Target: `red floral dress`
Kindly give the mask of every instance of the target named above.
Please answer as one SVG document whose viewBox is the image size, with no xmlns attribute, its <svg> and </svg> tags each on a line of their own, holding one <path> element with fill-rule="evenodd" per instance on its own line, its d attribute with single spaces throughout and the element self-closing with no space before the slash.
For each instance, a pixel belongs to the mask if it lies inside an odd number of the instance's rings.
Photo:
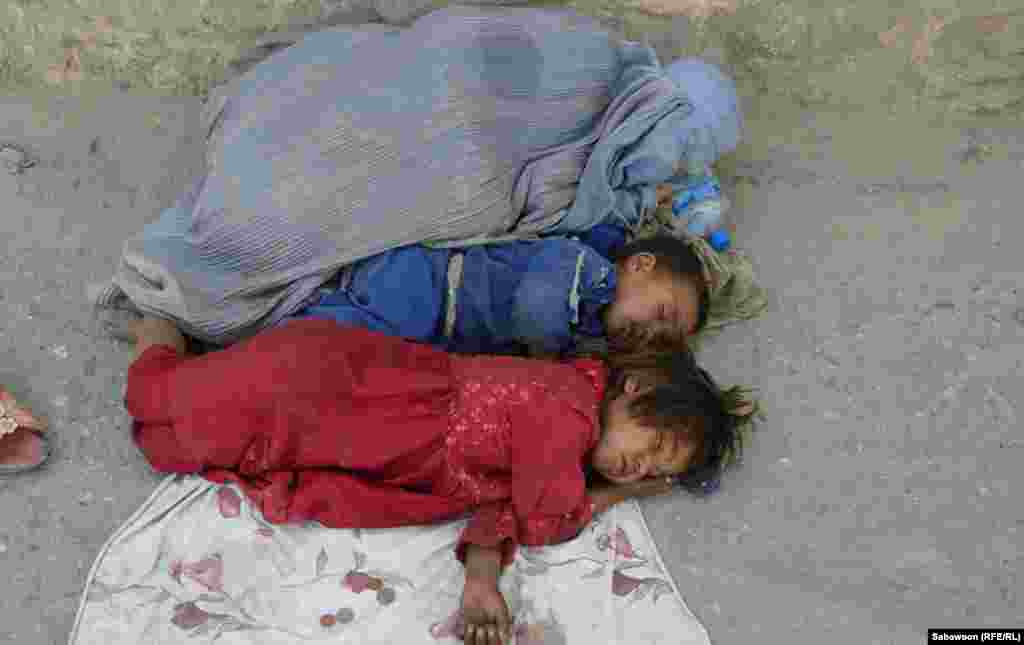
<svg viewBox="0 0 1024 645">
<path fill-rule="evenodd" d="M 460 560 L 468 543 L 502 547 L 505 564 L 511 561 L 517 544 L 541 545 L 572 539 L 591 519 L 592 511 L 585 487 L 584 461 L 599 439 L 599 404 L 605 388 L 605 371 L 599 362 L 579 361 L 563 364 L 508 357 L 461 357 L 360 328 L 347 328 L 325 320 L 298 320 L 216 353 L 185 358 L 166 346 L 151 347 L 129 367 L 126 406 L 133 417 L 135 441 L 155 469 L 175 473 L 198 473 L 215 482 L 236 481 L 271 523 L 314 521 L 336 528 L 377 528 L 432 523 L 473 513 L 457 549 Z"/>
</svg>

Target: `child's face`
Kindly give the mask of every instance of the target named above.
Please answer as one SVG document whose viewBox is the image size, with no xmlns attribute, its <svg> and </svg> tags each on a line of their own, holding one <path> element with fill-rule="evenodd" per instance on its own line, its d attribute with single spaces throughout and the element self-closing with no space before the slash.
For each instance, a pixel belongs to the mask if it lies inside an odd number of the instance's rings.
<svg viewBox="0 0 1024 645">
<path fill-rule="evenodd" d="M 644 478 L 680 474 L 686 471 L 696 452 L 695 446 L 681 433 L 668 430 L 658 430 L 640 425 L 630 414 L 628 407 L 640 392 L 638 382 L 634 377 L 627 377 L 623 393 L 609 402 L 604 414 L 602 435 L 591 457 L 591 464 L 600 474 L 613 483 L 630 483 Z"/>
<path fill-rule="evenodd" d="M 622 264 L 619 271 L 615 298 L 605 311 L 604 320 L 608 336 L 629 346 L 641 345 L 654 337 L 667 338 L 677 344 L 696 331 L 699 316 L 700 294 L 696 284 L 690 280 L 673 279 L 662 272 L 656 270 L 657 258 L 649 253 L 641 253 L 629 257 Z"/>
</svg>

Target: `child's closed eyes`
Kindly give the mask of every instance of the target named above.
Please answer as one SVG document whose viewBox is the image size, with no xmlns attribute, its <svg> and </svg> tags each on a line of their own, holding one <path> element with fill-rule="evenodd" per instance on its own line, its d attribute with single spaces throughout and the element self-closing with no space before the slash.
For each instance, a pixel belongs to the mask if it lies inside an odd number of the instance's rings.
<svg viewBox="0 0 1024 645">
<path fill-rule="evenodd" d="M 682 438 L 678 433 L 669 431 L 660 431 L 655 450 L 655 461 L 654 472 L 650 474 L 657 477 L 678 474 L 686 468 L 685 464 L 681 464 L 680 453 L 682 449 Z"/>
</svg>

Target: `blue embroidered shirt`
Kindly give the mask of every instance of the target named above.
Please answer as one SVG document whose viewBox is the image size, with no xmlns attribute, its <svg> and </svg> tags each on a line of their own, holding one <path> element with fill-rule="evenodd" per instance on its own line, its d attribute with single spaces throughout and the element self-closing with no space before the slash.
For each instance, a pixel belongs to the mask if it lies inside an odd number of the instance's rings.
<svg viewBox="0 0 1024 645">
<path fill-rule="evenodd" d="M 448 306 L 448 263 L 455 250 L 430 248 L 418 245 L 399 248 L 354 264 L 347 285 L 324 289 L 315 302 L 294 316 L 330 318 L 342 323 L 360 326 L 465 353 L 517 353 L 526 346 L 548 353 L 560 353 L 572 349 L 577 335 L 600 338 L 605 334 L 601 312 L 613 299 L 616 286 L 615 264 L 587 244 L 563 238 L 552 238 L 535 241 L 522 241 L 464 248 L 462 279 L 455 298 L 455 319 L 450 339 L 445 337 L 445 319 Z"/>
</svg>

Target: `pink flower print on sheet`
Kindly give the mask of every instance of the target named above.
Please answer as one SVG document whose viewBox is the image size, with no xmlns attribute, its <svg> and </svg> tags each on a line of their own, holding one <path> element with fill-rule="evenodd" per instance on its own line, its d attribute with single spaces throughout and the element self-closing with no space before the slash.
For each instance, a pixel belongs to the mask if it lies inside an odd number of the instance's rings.
<svg viewBox="0 0 1024 645">
<path fill-rule="evenodd" d="M 346 574 L 342 582 L 343 585 L 355 593 L 359 594 L 368 589 L 378 590 L 383 588 L 382 581 L 357 571 L 353 570 Z"/>
<path fill-rule="evenodd" d="M 241 503 L 241 498 L 239 494 L 231 488 L 225 485 L 220 488 L 217 493 L 217 500 L 219 512 L 223 518 L 235 518 L 240 515 Z"/>
<path fill-rule="evenodd" d="M 227 632 L 249 630 L 261 630 L 266 628 L 253 624 L 244 622 L 230 615 L 210 613 L 198 607 L 195 603 L 191 601 L 177 604 L 170 622 L 181 630 L 190 632 L 189 637 L 192 638 L 216 634 L 213 640 L 217 640 L 221 634 Z"/>
<path fill-rule="evenodd" d="M 671 593 L 671 585 L 666 581 L 656 577 L 637 578 L 627 575 L 620 568 L 613 571 L 612 588 L 613 594 L 620 597 L 628 597 L 632 603 L 638 602 L 650 594 L 652 595 L 652 602 L 656 603 L 660 596 Z"/>
<path fill-rule="evenodd" d="M 626 559 L 626 561 L 616 563 L 613 571 L 612 582 L 612 593 L 620 597 L 629 597 L 632 603 L 638 601 L 650 594 L 654 603 L 661 595 L 672 592 L 671 584 L 659 577 L 648 577 L 638 578 L 623 573 L 628 570 L 651 565 L 656 569 L 661 569 L 657 565 L 653 565 L 635 550 L 627 533 L 621 526 L 617 526 L 613 532 L 600 535 L 597 539 L 597 546 L 601 551 L 611 550 L 614 555 Z"/>
<path fill-rule="evenodd" d="M 597 539 L 597 546 L 600 551 L 610 550 L 616 555 L 627 558 L 633 559 L 638 557 L 634 550 L 626 533 L 621 527 L 617 527 L 613 533 L 600 535 Z"/>
<path fill-rule="evenodd" d="M 590 571 L 581 575 L 581 579 L 589 579 L 598 578 L 603 576 L 607 566 L 607 560 L 584 556 L 580 556 L 558 561 L 549 561 L 539 556 L 537 551 L 533 549 L 522 549 L 515 564 L 518 571 L 524 575 L 531 576 L 546 575 L 550 569 L 583 563 L 591 564 L 595 567 Z M 636 562 L 635 566 L 640 566 L 647 563 L 646 559 L 639 555 L 633 547 L 625 531 L 621 527 L 617 527 L 612 533 L 602 533 L 596 537 L 596 546 L 599 551 L 611 550 L 614 555 Z"/>
<path fill-rule="evenodd" d="M 448 618 L 441 622 L 432 624 L 429 630 L 432 637 L 438 640 L 449 638 L 460 638 L 464 632 L 465 626 L 461 610 L 455 610 Z"/>
<path fill-rule="evenodd" d="M 176 605 L 174 609 L 174 615 L 171 620 L 172 624 L 184 630 L 190 630 L 206 623 L 210 619 L 210 614 L 196 606 L 194 602 L 187 602 Z"/>
<path fill-rule="evenodd" d="M 223 561 L 220 554 L 216 554 L 193 563 L 185 563 L 179 560 L 172 562 L 170 566 L 170 574 L 180 585 L 182 575 L 194 581 L 208 591 L 223 593 Z"/>
<path fill-rule="evenodd" d="M 355 593 L 359 594 L 367 590 L 375 592 L 377 603 L 383 606 L 391 605 L 397 598 L 397 586 L 402 585 L 413 591 L 414 586 L 410 580 L 391 572 L 376 569 L 366 570 L 366 555 L 356 550 L 354 554 L 355 566 L 342 577 L 341 585 Z M 318 577 L 327 565 L 327 554 L 322 550 L 317 562 Z"/>
</svg>

